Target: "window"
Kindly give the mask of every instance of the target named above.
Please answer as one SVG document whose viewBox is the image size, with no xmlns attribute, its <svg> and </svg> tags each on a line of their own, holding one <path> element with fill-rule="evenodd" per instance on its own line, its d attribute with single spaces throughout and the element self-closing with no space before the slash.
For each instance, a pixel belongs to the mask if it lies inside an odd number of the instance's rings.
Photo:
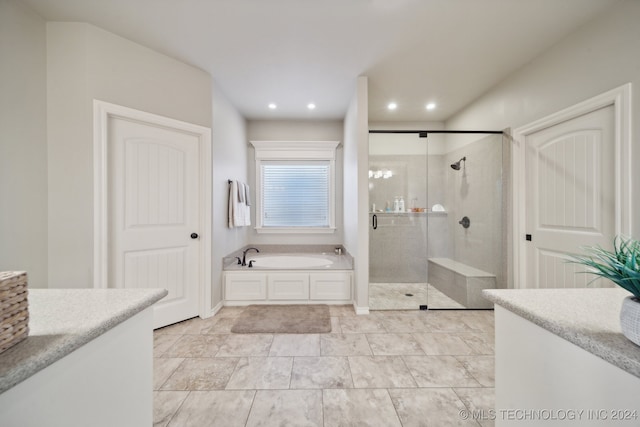
<svg viewBox="0 0 640 427">
<path fill-rule="evenodd" d="M 256 230 L 260 233 L 328 233 L 335 231 L 335 150 L 338 142 L 291 142 L 251 141 L 256 149 Z"/>
<path fill-rule="evenodd" d="M 329 227 L 330 189 L 330 168 L 328 162 L 304 162 L 288 161 L 286 162 L 261 162 L 262 200 L 263 227 Z"/>
</svg>

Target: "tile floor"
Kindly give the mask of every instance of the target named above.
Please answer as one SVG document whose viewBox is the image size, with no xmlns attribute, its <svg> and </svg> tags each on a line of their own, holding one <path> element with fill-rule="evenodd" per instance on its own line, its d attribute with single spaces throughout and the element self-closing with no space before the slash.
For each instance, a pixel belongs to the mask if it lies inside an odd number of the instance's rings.
<svg viewBox="0 0 640 427">
<path fill-rule="evenodd" d="M 243 335 L 229 332 L 235 318 L 245 308 L 225 307 L 216 316 L 205 320 L 196 318 L 154 331 L 154 426 L 296 426 L 382 426 L 491 426 L 494 422 L 463 419 L 461 411 L 488 411 L 494 404 L 494 324 L 492 311 L 375 311 L 368 315 L 355 316 L 352 306 L 331 306 L 332 333 L 322 334 L 279 335 L 265 334 Z"/>
<path fill-rule="evenodd" d="M 429 308 L 444 309 L 464 309 L 465 307 L 449 297 L 431 285 L 426 283 L 370 283 L 369 288 L 369 307 L 373 310 L 418 310 L 420 305 L 428 305 Z"/>
</svg>

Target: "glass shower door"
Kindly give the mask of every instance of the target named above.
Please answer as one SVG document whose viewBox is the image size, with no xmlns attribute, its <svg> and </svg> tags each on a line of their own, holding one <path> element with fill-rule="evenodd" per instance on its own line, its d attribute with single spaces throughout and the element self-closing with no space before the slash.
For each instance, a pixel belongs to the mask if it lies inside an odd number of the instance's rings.
<svg viewBox="0 0 640 427">
<path fill-rule="evenodd" d="M 370 134 L 369 145 L 369 199 L 370 205 L 369 222 L 369 272 L 370 276 L 369 297 L 369 305 L 372 310 L 382 310 L 389 309 L 404 310 L 408 309 L 417 310 L 426 305 L 428 300 L 427 291 L 427 176 L 428 172 L 426 140 L 416 133 L 408 134 L 375 134 Z"/>
</svg>

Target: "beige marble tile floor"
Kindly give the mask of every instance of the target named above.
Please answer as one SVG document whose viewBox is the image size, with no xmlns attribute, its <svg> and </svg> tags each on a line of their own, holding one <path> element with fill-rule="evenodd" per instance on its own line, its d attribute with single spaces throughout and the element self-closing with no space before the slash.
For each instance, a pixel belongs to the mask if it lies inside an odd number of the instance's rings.
<svg viewBox="0 0 640 427">
<path fill-rule="evenodd" d="M 412 310 L 419 309 L 420 305 L 428 305 L 429 308 L 438 309 L 464 309 L 465 307 L 449 297 L 431 285 L 426 283 L 370 283 L 369 288 L 369 307 L 373 310 Z"/>
<path fill-rule="evenodd" d="M 333 331 L 325 334 L 276 335 L 270 334 L 231 334 L 230 328 L 243 307 L 225 307 L 214 317 L 207 319 L 195 318 L 154 331 L 154 426 L 185 427 L 226 426 L 381 426 L 493 426 L 492 421 L 484 419 L 474 420 L 469 414 L 489 414 L 494 404 L 494 324 L 492 311 L 372 311 L 370 315 L 356 316 L 351 306 L 330 306 Z"/>
</svg>

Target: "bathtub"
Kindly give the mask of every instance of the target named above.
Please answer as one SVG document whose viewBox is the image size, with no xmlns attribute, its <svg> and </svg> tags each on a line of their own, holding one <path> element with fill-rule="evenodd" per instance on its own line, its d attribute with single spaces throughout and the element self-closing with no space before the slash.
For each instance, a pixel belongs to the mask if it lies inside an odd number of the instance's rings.
<svg viewBox="0 0 640 427">
<path fill-rule="evenodd" d="M 223 274 L 223 296 L 225 305 L 272 304 L 315 304 L 319 303 L 338 304 L 352 304 L 353 260 L 349 254 L 336 255 L 331 252 L 314 252 L 298 251 L 298 253 L 284 252 L 280 253 L 264 250 L 259 253 L 251 252 L 246 255 L 246 264 L 253 260 L 252 267 L 238 265 L 235 255 L 226 259 Z"/>
<path fill-rule="evenodd" d="M 304 269 L 329 268 L 335 263 L 331 256 L 325 255 L 317 255 L 313 254 L 305 255 L 277 254 L 261 255 L 257 254 L 247 258 L 247 263 L 253 260 L 253 268 L 282 269 Z"/>
<path fill-rule="evenodd" d="M 281 270 L 353 270 L 353 260 L 351 256 L 347 254 L 337 255 L 332 252 L 277 252 L 263 251 L 256 253 L 252 251 L 246 254 L 246 266 L 239 265 L 236 256 L 242 257 L 242 253 L 234 254 L 224 259 L 224 271 Z M 254 261 L 251 268 L 247 267 L 250 261 Z"/>
</svg>

